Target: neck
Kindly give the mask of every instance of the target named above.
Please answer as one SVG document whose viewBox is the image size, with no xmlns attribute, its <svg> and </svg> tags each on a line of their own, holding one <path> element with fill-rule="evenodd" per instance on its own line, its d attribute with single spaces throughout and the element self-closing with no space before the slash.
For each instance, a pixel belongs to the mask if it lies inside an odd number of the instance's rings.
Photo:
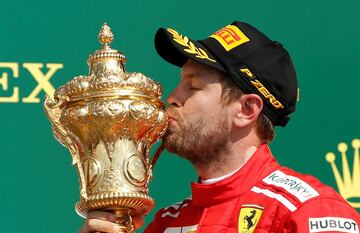
<svg viewBox="0 0 360 233">
<path fill-rule="evenodd" d="M 198 164 L 194 165 L 197 173 L 202 179 L 211 179 L 223 176 L 232 172 L 238 169 L 244 165 L 252 156 L 260 145 L 262 142 L 254 143 L 242 143 L 238 142 L 233 144 L 232 143 L 230 150 L 225 154 L 220 155 L 217 160 L 211 161 L 204 166 L 202 164 Z"/>
</svg>

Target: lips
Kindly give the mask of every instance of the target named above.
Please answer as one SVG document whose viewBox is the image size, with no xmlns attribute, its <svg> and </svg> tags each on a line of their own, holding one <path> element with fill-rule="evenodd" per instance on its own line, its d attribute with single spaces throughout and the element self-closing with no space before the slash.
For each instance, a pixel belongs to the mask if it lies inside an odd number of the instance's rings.
<svg viewBox="0 0 360 233">
<path fill-rule="evenodd" d="M 168 120 L 169 124 L 169 129 L 176 125 L 178 125 L 178 121 L 179 117 L 177 113 L 176 113 L 174 109 L 171 110 L 167 109 Z"/>
<path fill-rule="evenodd" d="M 177 123 L 176 119 L 174 117 L 170 116 L 168 116 L 168 121 L 170 126 L 175 124 L 176 123 Z"/>
<path fill-rule="evenodd" d="M 175 110 L 176 109 L 170 108 L 169 108 L 165 111 L 167 112 L 168 120 L 169 122 L 176 121 L 177 121 L 179 113 L 178 115 Z"/>
<path fill-rule="evenodd" d="M 176 119 L 172 116 L 168 115 L 168 119 L 169 123 L 171 121 L 176 121 Z"/>
</svg>

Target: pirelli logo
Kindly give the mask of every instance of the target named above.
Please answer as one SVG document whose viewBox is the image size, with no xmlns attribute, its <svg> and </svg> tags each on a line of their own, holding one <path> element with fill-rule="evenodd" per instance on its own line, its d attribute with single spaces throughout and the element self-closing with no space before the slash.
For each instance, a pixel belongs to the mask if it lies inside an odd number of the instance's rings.
<svg viewBox="0 0 360 233">
<path fill-rule="evenodd" d="M 209 37 L 211 37 L 215 39 L 224 47 L 226 51 L 228 51 L 240 45 L 249 41 L 251 41 L 249 39 L 240 29 L 233 25 L 229 25 L 219 30 Z"/>
<path fill-rule="evenodd" d="M 276 98 L 273 94 L 269 92 L 269 91 L 256 77 L 250 70 L 246 68 L 243 68 L 239 70 L 252 80 L 250 80 L 250 81 L 253 86 L 269 101 L 269 103 L 277 109 L 281 109 L 284 108 L 283 104 L 278 100 Z"/>
</svg>

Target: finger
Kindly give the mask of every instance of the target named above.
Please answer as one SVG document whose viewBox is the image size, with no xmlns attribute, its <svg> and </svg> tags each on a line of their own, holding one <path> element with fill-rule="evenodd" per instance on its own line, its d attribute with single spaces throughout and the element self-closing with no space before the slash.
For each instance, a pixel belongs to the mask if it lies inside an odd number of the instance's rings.
<svg viewBox="0 0 360 233">
<path fill-rule="evenodd" d="M 90 211 L 89 213 L 88 211 L 87 219 L 95 219 L 104 220 L 112 222 L 116 221 L 115 220 L 115 215 L 111 213 L 103 211 Z"/>
<path fill-rule="evenodd" d="M 133 219 L 133 223 L 135 230 L 139 229 L 140 228 L 144 225 L 144 216 L 142 215 L 138 215 L 140 216 L 134 216 Z"/>
<path fill-rule="evenodd" d="M 78 232 L 81 233 L 92 233 L 96 232 L 109 233 L 115 233 L 119 231 L 120 230 L 119 226 L 114 223 L 108 221 L 96 219 L 88 219 Z"/>
</svg>

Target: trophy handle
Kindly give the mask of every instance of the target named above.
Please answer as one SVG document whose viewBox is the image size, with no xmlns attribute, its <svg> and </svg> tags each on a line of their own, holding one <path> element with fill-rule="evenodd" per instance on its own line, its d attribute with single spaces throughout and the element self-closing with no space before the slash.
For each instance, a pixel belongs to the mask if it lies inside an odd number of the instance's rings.
<svg viewBox="0 0 360 233">
<path fill-rule="evenodd" d="M 168 125 L 168 119 L 167 115 L 164 111 L 160 111 L 158 117 L 157 123 L 156 126 L 154 124 L 154 128 L 149 132 L 151 132 L 148 136 L 149 140 L 154 142 L 161 138 L 165 133 L 167 129 Z M 148 167 L 149 174 L 148 177 L 148 181 L 151 181 L 153 178 L 153 169 L 159 157 L 164 150 L 165 149 L 164 144 L 162 141 L 161 143 L 154 153 L 150 160 Z M 146 149 L 147 150 L 147 154 L 149 154 L 150 148 L 149 144 Z M 153 133 L 156 132 L 158 133 Z"/>
<path fill-rule="evenodd" d="M 49 119 L 52 125 L 53 134 L 58 141 L 65 147 L 69 148 L 72 158 L 72 165 L 76 165 L 79 174 L 80 180 L 81 185 L 80 192 L 81 197 L 87 200 L 86 185 L 84 172 L 80 162 L 80 155 L 78 146 L 81 147 L 81 144 L 75 141 L 75 137 L 71 137 L 71 133 L 65 129 L 60 122 L 61 112 L 60 107 L 66 98 L 66 97 L 55 102 L 47 96 L 45 96 L 44 106 L 45 112 Z"/>
<path fill-rule="evenodd" d="M 159 146 L 154 153 L 154 154 L 151 159 L 149 165 L 149 169 L 148 167 L 150 174 L 148 179 L 151 180 L 152 180 L 153 177 L 152 172 L 153 174 L 153 169 L 159 157 L 164 150 L 164 146 L 163 141 Z"/>
</svg>

